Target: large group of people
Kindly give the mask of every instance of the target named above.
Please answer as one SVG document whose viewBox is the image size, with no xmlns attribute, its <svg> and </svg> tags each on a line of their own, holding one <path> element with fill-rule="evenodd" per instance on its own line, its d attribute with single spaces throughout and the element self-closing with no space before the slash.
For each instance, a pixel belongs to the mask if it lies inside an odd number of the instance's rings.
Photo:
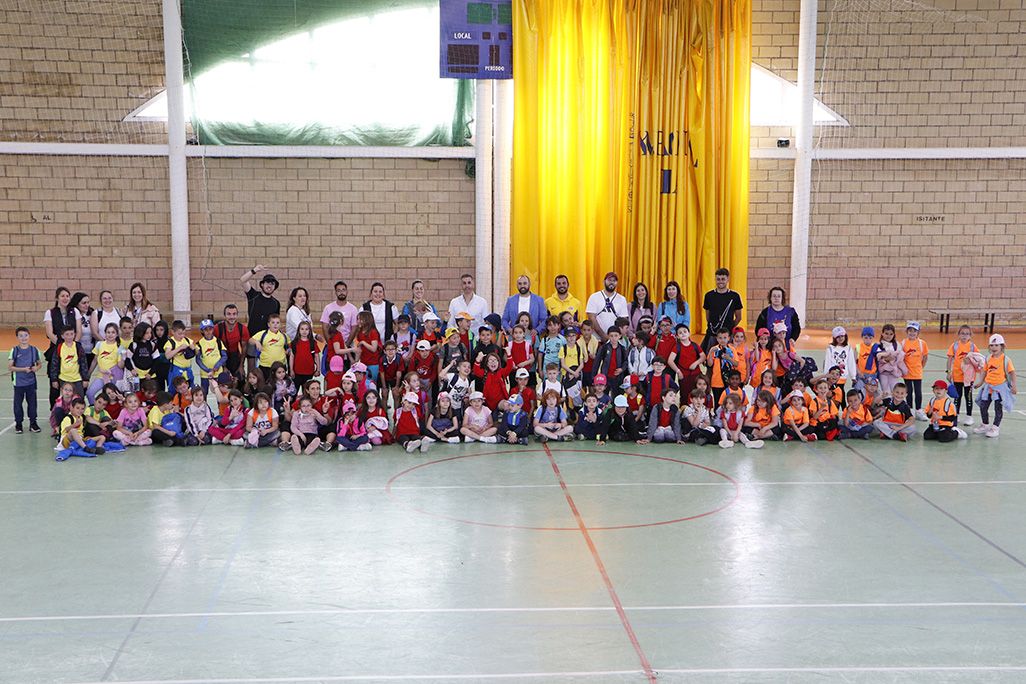
<svg viewBox="0 0 1026 684">
<path fill-rule="evenodd" d="M 666 282 L 658 302 L 645 283 L 635 283 L 629 301 L 620 291 L 617 273 L 606 273 L 600 289 L 583 302 L 572 294 L 567 276 L 557 276 L 549 298 L 533 293 L 530 277 L 519 276 L 515 292 L 496 313 L 476 291 L 473 275 L 461 276 L 461 292 L 441 307 L 429 301 L 423 281 L 413 281 L 407 302 L 390 302 L 381 283 L 372 284 L 367 301 L 354 305 L 345 281 L 335 282 L 332 300 L 315 320 L 306 288 L 292 288 L 283 315 L 278 280 L 259 264 L 238 279 L 247 303 L 245 324 L 235 303 L 225 305 L 220 319 L 204 318 L 193 336 L 181 320 L 166 321 L 140 282 L 132 285 L 122 308 L 111 291 L 100 291 L 96 307 L 89 294 L 60 287 L 43 318 L 48 344 L 43 354 L 33 346 L 28 328 L 19 328 L 9 362 L 14 384 L 15 432 L 40 431 L 36 406 L 37 372 L 44 369 L 50 397 L 50 429 L 60 451 L 90 457 L 109 449 L 144 445 L 191 446 L 210 444 L 276 448 L 310 454 L 320 450 L 364 451 L 396 442 L 408 451 L 427 451 L 432 444 L 468 442 L 527 444 L 529 440 L 579 440 L 760 447 L 768 440 L 803 441 L 882 437 L 906 442 L 924 421 L 923 439 L 946 442 L 969 436 L 958 424 L 972 425 L 974 390 L 983 423 L 972 431 L 995 438 L 1004 413 L 1013 407 L 1017 379 L 1001 335 L 991 335 L 984 355 L 964 325 L 946 352 L 946 380 L 937 380 L 924 397 L 923 377 L 930 353 L 917 321 L 909 321 L 900 341 L 894 325 L 862 328 L 861 343 L 850 344 L 845 328 L 835 327 L 820 368 L 795 348 L 802 326 L 782 287 L 771 288 L 752 337 L 743 327 L 743 298 L 729 287 L 729 271 L 720 268 L 702 304 L 706 326 L 700 338 L 692 333 L 692 310 L 678 282 Z"/>
</svg>

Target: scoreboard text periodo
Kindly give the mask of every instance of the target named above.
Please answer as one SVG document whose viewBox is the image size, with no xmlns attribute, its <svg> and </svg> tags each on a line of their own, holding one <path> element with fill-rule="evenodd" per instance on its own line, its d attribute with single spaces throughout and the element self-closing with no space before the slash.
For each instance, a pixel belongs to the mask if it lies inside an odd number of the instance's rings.
<svg viewBox="0 0 1026 684">
<path fill-rule="evenodd" d="M 487 79 L 512 79 L 512 4 L 507 1 L 440 0 L 440 76 L 444 78 Z"/>
</svg>

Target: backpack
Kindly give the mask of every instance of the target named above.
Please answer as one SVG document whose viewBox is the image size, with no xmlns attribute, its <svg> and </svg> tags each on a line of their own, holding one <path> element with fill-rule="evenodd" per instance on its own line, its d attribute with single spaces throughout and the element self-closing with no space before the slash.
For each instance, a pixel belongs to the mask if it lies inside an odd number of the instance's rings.
<svg viewBox="0 0 1026 684">
<path fill-rule="evenodd" d="M 173 433 L 178 437 L 182 437 L 184 434 L 184 426 L 181 414 L 175 412 L 164 416 L 161 420 L 161 428 Z"/>
</svg>

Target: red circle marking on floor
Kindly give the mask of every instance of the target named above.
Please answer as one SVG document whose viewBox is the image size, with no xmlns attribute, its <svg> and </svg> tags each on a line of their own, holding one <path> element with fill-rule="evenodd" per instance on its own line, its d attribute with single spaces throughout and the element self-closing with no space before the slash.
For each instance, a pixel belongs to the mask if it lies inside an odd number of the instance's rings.
<svg viewBox="0 0 1026 684">
<path fill-rule="evenodd" d="M 544 531 L 581 531 L 578 526 L 562 527 L 533 526 L 487 522 L 461 518 L 430 511 L 401 501 L 393 491 L 393 484 L 401 478 L 414 471 L 431 466 L 459 460 L 499 455 L 507 457 L 517 457 L 524 454 L 545 454 L 544 448 L 514 451 L 495 451 L 454 456 L 421 463 L 406 469 L 391 477 L 386 484 L 386 493 L 399 504 L 423 515 L 471 525 L 499 528 Z M 616 451 L 576 449 L 552 449 L 552 454 L 565 453 L 587 453 L 616 455 L 665 461 L 679 464 L 703 470 L 722 478 L 733 485 L 734 495 L 731 499 L 719 507 L 694 515 L 645 523 L 603 526 L 587 526 L 588 531 L 633 529 L 676 524 L 709 516 L 728 508 L 736 502 L 741 494 L 738 482 L 724 473 L 715 469 L 686 461 L 669 457 Z"/>
</svg>

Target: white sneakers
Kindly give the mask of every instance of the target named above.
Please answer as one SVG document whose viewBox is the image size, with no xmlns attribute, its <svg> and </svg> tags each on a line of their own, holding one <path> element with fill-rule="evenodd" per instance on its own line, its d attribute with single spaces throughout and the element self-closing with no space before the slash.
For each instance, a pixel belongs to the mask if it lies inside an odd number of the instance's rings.
<svg viewBox="0 0 1026 684">
<path fill-rule="evenodd" d="M 967 439 L 968 435 L 965 431 L 960 428 L 955 427 L 954 430 L 958 436 L 958 439 Z"/>
<path fill-rule="evenodd" d="M 244 446 L 245 442 L 243 439 L 239 438 L 240 439 L 235 439 L 230 441 L 230 445 L 233 446 L 237 447 Z"/>
<path fill-rule="evenodd" d="M 966 426 L 970 426 L 974 424 L 974 420 L 972 416 L 967 416 L 963 419 L 962 424 Z"/>
<path fill-rule="evenodd" d="M 498 442 L 498 441 L 497 437 L 493 435 L 494 436 L 484 437 L 479 440 L 484 443 L 494 444 Z"/>
<path fill-rule="evenodd" d="M 366 443 L 362 444 L 357 447 L 357 451 L 368 451 L 372 450 L 372 445 L 369 443 Z"/>
<path fill-rule="evenodd" d="M 421 439 L 420 448 L 420 453 L 426 453 L 429 449 L 432 443 L 436 441 L 435 439 L 429 437 L 425 437 Z"/>
<path fill-rule="evenodd" d="M 915 414 L 918 421 L 925 421 L 929 420 L 924 410 L 922 409 L 918 409 Z"/>
<path fill-rule="evenodd" d="M 985 434 L 989 438 L 994 438 L 998 437 L 1000 432 L 999 427 L 995 425 L 991 425 Z"/>
<path fill-rule="evenodd" d="M 457 437 L 451 437 L 446 440 L 450 444 L 458 444 L 461 440 Z"/>
<path fill-rule="evenodd" d="M 758 449 L 764 447 L 764 441 L 760 440 L 753 440 L 749 439 L 743 432 L 740 436 L 740 440 L 745 447 L 749 449 Z"/>
<path fill-rule="evenodd" d="M 728 449 L 734 447 L 734 442 L 727 440 L 722 440 L 718 443 L 721 448 Z"/>
<path fill-rule="evenodd" d="M 412 453 L 418 450 L 421 444 L 421 440 L 412 440 L 407 442 L 405 446 L 405 451 L 408 453 Z"/>
<path fill-rule="evenodd" d="M 973 434 L 985 434 L 989 432 L 991 426 L 987 424 L 981 424 L 973 429 Z"/>
</svg>

